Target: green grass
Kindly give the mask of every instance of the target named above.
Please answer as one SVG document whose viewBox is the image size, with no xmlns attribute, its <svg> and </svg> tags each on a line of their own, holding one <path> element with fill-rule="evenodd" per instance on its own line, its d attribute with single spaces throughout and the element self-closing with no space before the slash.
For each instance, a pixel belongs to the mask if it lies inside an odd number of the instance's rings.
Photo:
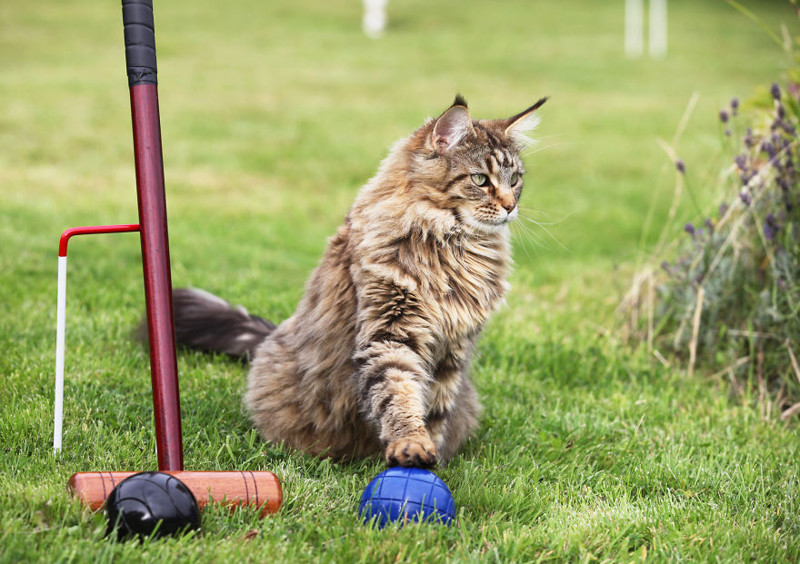
<svg viewBox="0 0 800 564">
<path fill-rule="evenodd" d="M 311 459 L 259 442 L 241 405 L 245 370 L 224 359 L 186 353 L 179 358 L 186 466 L 192 469 L 272 469 L 284 483 L 285 503 L 279 515 L 260 521 L 253 512 L 208 511 L 200 535 L 143 544 L 106 541 L 103 516 L 85 512 L 65 494 L 66 479 L 75 471 L 153 469 L 156 465 L 147 356 L 128 335 L 143 310 L 138 238 L 132 234 L 75 239 L 70 245 L 65 450 L 57 460 L 51 452 L 57 238 L 69 226 L 137 221 L 128 102 L 119 6 L 81 0 L 46 0 L 36 5 L 11 1 L 0 4 L 0 370 L 0 561 L 480 561 L 797 561 L 800 557 L 800 504 L 797 424 L 762 419 L 753 402 L 733 402 L 725 381 L 670 370 L 619 344 L 613 312 L 632 266 L 655 242 L 671 196 L 672 166 L 655 140 L 670 139 L 693 92 L 700 101 L 678 146 L 702 205 L 716 205 L 716 195 L 699 190 L 720 171 L 718 108 L 778 78 L 784 64 L 779 51 L 761 30 L 723 2 L 670 2 L 670 53 L 665 61 L 628 61 L 622 54 L 622 1 L 392 2 L 390 32 L 379 42 L 361 36 L 359 2 L 156 2 L 161 109 L 174 283 L 207 288 L 277 321 L 291 314 L 310 272 L 361 183 L 372 175 L 390 144 L 448 105 L 458 90 L 468 97 L 475 117 L 509 116 L 547 94 L 538 149 L 528 158 L 527 213 L 553 233 L 530 225 L 515 235 L 517 267 L 508 306 L 488 325 L 473 372 L 485 409 L 478 435 L 440 475 L 452 489 L 459 511 L 457 526 L 375 531 L 360 526 L 354 512 L 362 489 L 383 465 L 376 459 L 345 465 Z M 797 25 L 785 1 L 748 2 L 767 23 Z M 644 230 L 649 206 L 655 207 L 651 228 Z M 678 212 L 686 218 L 697 212 L 687 205 Z"/>
</svg>

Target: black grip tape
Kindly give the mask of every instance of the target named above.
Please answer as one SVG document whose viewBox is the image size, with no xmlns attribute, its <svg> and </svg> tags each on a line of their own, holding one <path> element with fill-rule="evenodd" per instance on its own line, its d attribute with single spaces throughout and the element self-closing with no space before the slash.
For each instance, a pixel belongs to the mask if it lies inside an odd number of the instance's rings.
<svg viewBox="0 0 800 564">
<path fill-rule="evenodd" d="M 153 11 L 152 0 L 122 0 L 122 4 L 127 70 L 130 87 L 141 84 L 157 84 L 157 73 Z"/>
</svg>

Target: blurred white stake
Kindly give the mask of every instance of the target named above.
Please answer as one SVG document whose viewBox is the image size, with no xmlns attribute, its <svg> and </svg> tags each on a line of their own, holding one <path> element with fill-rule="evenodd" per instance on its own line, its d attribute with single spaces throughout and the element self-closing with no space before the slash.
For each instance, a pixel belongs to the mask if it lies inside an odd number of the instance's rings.
<svg viewBox="0 0 800 564">
<path fill-rule="evenodd" d="M 644 0 L 625 0 L 625 54 L 630 58 L 638 58 L 642 56 L 644 49 Z M 653 58 L 664 58 L 667 53 L 667 0 L 649 0 L 649 55 Z"/>
<path fill-rule="evenodd" d="M 362 23 L 365 34 L 373 38 L 377 38 L 382 35 L 387 23 L 387 17 L 386 8 L 389 0 L 363 0 L 364 10 L 363 22 Z"/>
<path fill-rule="evenodd" d="M 638 58 L 642 55 L 643 51 L 644 21 L 644 0 L 626 0 L 625 5 L 625 53 L 630 58 Z"/>
<path fill-rule="evenodd" d="M 63 398 L 64 374 L 65 340 L 65 315 L 67 268 L 67 256 L 58 256 L 57 315 L 56 371 L 55 378 L 54 426 L 54 454 L 58 454 L 61 450 L 62 440 Z"/>
<path fill-rule="evenodd" d="M 650 0 L 649 5 L 649 53 L 652 58 L 662 58 L 666 56 L 667 52 L 667 0 Z"/>
</svg>

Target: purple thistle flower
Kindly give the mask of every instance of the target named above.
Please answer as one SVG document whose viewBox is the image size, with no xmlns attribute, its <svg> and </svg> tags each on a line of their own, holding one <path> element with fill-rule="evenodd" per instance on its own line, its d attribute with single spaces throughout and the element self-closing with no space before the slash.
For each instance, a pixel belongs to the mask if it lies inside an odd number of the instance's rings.
<svg viewBox="0 0 800 564">
<path fill-rule="evenodd" d="M 719 114 L 719 118 L 722 123 L 727 123 L 729 120 L 729 116 L 728 112 L 724 110 L 720 110 Z"/>
<path fill-rule="evenodd" d="M 685 164 L 683 160 L 679 159 L 675 161 L 675 166 L 678 172 L 682 174 L 683 175 L 685 175 Z"/>
<path fill-rule="evenodd" d="M 747 128 L 746 131 L 744 139 L 745 147 L 750 148 L 755 144 L 755 140 L 753 138 L 752 132 L 751 128 Z"/>
<path fill-rule="evenodd" d="M 694 237 L 695 233 L 695 229 L 692 223 L 686 223 L 684 227 L 684 231 Z"/>
<path fill-rule="evenodd" d="M 777 112 L 777 116 L 779 120 L 783 120 L 784 119 L 786 115 L 785 108 L 783 104 L 779 103 L 776 110 Z"/>
<path fill-rule="evenodd" d="M 736 156 L 734 160 L 737 166 L 740 170 L 745 170 L 746 168 L 746 156 L 741 154 Z"/>
<path fill-rule="evenodd" d="M 739 102 L 738 98 L 735 97 L 731 99 L 730 105 L 733 117 L 734 116 L 736 116 L 738 112 Z"/>
<path fill-rule="evenodd" d="M 715 228 L 713 220 L 711 218 L 707 218 L 704 223 L 705 227 L 706 226 L 710 233 L 713 233 Z"/>
<path fill-rule="evenodd" d="M 669 262 L 665 260 L 666 261 L 662 261 L 661 266 L 661 268 L 668 272 L 669 272 L 669 268 L 670 266 Z"/>
<path fill-rule="evenodd" d="M 780 224 L 775 216 L 771 213 L 765 217 L 764 230 L 764 235 L 768 240 L 772 240 L 780 229 Z"/>
<path fill-rule="evenodd" d="M 741 200 L 745 205 L 749 207 L 752 203 L 752 199 L 750 195 L 746 192 L 745 191 L 741 191 L 739 195 L 739 196 Z"/>
<path fill-rule="evenodd" d="M 781 91 L 779 86 L 777 83 L 773 83 L 771 87 L 770 92 L 774 100 L 780 100 L 781 95 Z"/>
</svg>

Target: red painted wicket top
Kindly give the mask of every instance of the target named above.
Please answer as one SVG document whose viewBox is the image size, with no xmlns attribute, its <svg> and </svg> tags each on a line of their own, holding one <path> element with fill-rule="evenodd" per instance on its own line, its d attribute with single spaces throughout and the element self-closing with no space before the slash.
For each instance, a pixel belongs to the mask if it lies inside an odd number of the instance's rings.
<svg viewBox="0 0 800 564">
<path fill-rule="evenodd" d="M 123 224 L 119 225 L 90 226 L 69 228 L 62 233 L 59 245 L 59 257 L 67 257 L 67 247 L 69 239 L 74 235 L 111 233 L 141 231 L 139 224 Z"/>
</svg>

